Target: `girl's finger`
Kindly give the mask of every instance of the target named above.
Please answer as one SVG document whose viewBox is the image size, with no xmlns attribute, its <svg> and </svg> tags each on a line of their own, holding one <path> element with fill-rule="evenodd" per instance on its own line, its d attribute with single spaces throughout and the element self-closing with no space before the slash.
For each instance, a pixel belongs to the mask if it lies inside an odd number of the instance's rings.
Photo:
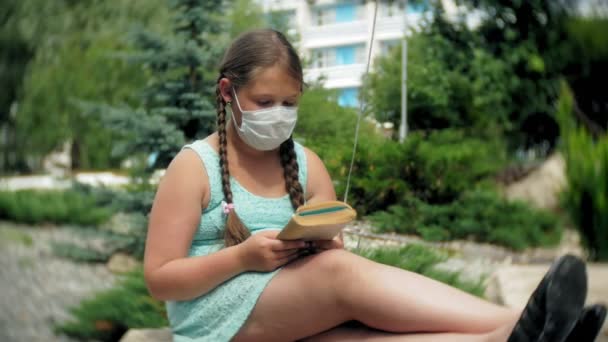
<svg viewBox="0 0 608 342">
<path fill-rule="evenodd" d="M 276 240 L 272 247 L 272 250 L 275 251 L 291 250 L 304 248 L 306 244 L 305 242 L 301 240 L 285 241 L 280 240 Z"/>
<path fill-rule="evenodd" d="M 304 255 L 300 252 L 296 252 L 296 253 L 282 259 L 281 260 L 282 265 L 288 264 L 289 263 L 299 258 Z"/>
<path fill-rule="evenodd" d="M 279 251 L 275 252 L 275 255 L 278 260 L 279 260 L 291 257 L 291 256 L 296 255 L 300 253 L 299 249 L 290 249 L 292 250 L 287 250 Z"/>
</svg>

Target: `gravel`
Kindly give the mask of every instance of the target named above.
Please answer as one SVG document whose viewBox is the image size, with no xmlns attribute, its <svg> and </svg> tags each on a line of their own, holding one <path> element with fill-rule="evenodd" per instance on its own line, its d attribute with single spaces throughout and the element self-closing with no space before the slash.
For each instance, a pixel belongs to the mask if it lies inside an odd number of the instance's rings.
<svg viewBox="0 0 608 342">
<path fill-rule="evenodd" d="M 0 287 L 1 291 L 0 304 L 0 341 L 6 342 L 19 341 L 73 341 L 67 337 L 54 335 L 52 328 L 53 324 L 72 319 L 68 311 L 69 307 L 77 306 L 80 301 L 98 291 L 111 288 L 117 277 L 108 271 L 105 265 L 76 263 L 72 261 L 54 256 L 51 250 L 51 241 L 74 241 L 79 239 L 72 228 L 48 226 L 36 227 L 0 222 Z"/>
</svg>

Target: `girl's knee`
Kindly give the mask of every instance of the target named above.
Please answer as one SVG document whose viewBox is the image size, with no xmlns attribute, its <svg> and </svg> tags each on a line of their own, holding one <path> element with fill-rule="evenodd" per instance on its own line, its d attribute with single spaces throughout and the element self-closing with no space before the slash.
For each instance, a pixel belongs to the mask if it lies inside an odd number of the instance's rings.
<svg viewBox="0 0 608 342">
<path fill-rule="evenodd" d="M 344 278 L 351 276 L 353 265 L 353 257 L 356 257 L 351 253 L 341 249 L 334 249 L 322 252 L 313 256 L 311 261 L 315 264 L 315 267 L 320 271 L 322 276 L 328 279 L 341 280 L 345 280 Z"/>
</svg>

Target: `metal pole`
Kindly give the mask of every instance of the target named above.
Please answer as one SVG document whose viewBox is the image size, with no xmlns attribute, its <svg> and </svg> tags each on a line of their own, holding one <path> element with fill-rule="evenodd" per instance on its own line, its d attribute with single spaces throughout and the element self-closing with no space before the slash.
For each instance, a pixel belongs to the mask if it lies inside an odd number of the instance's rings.
<svg viewBox="0 0 608 342">
<path fill-rule="evenodd" d="M 405 139 L 407 135 L 407 40 L 406 36 L 407 28 L 407 0 L 405 0 L 404 21 L 404 30 L 402 46 L 402 62 L 401 93 L 402 97 L 401 106 L 401 121 L 399 129 L 399 142 L 402 143 Z"/>
</svg>

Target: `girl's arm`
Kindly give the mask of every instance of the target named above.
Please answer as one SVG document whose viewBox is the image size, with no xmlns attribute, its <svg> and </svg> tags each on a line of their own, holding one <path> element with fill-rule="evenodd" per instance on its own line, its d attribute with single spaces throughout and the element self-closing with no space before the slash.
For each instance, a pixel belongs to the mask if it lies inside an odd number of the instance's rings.
<svg viewBox="0 0 608 342">
<path fill-rule="evenodd" d="M 144 275 L 148 289 L 152 296 L 160 300 L 187 300 L 195 298 L 212 290 L 222 283 L 239 274 L 246 271 L 268 272 L 286 264 L 300 255 L 300 250 L 305 248 L 305 241 L 282 241 L 275 238 L 279 231 L 267 231 L 252 235 L 243 242 L 235 246 L 224 248 L 217 252 L 204 256 L 188 257 L 188 252 L 194 234 L 199 226 L 202 209 L 208 206 L 209 198 L 209 190 L 208 177 L 204 176 L 206 171 L 197 155 L 191 150 L 182 150 L 169 166 L 158 189 L 151 213 L 144 260 Z"/>
<path fill-rule="evenodd" d="M 223 282 L 245 271 L 245 266 L 240 255 L 238 246 L 226 248 L 210 255 L 195 257 L 188 257 L 188 253 L 194 233 L 199 225 L 203 206 L 207 206 L 209 199 L 209 184 L 205 169 L 199 157 L 192 150 L 186 149 L 178 154 L 169 166 L 159 185 L 150 215 L 144 259 L 144 273 L 146 284 L 152 296 L 160 300 L 188 300 L 208 292 Z"/>
</svg>

